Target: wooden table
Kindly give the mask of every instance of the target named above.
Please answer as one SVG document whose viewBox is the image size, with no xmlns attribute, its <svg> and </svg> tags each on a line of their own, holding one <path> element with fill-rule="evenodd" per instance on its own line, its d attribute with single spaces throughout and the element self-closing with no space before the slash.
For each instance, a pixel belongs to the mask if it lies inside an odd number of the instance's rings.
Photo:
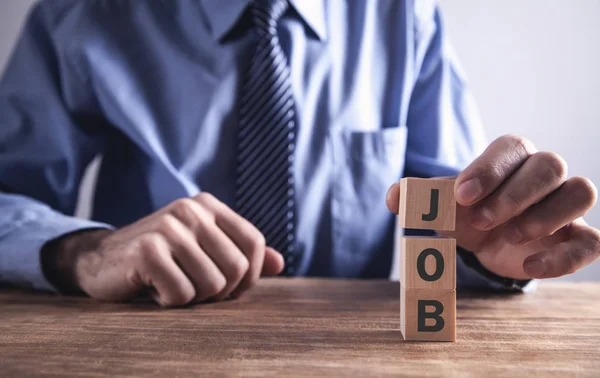
<svg viewBox="0 0 600 378">
<path fill-rule="evenodd" d="M 268 279 L 239 300 L 198 305 L 186 308 L 164 310 L 145 302 L 133 304 L 106 304 L 83 298 L 63 298 L 44 294 L 10 290 L 0 290 L 0 376 L 17 377 L 28 375 L 65 376 L 218 376 L 328 376 L 357 377 L 410 375 L 475 377 L 488 376 L 600 376 L 600 284 L 543 283 L 535 294 L 501 295 L 458 293 L 458 341 L 454 343 L 404 342 L 399 331 L 399 284 L 387 281 L 292 279 Z"/>
</svg>

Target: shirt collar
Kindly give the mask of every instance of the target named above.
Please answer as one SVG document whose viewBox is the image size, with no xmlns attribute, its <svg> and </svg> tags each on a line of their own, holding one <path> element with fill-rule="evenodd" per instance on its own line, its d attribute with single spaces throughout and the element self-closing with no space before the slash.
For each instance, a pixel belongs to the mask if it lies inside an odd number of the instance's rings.
<svg viewBox="0 0 600 378">
<path fill-rule="evenodd" d="M 201 0 L 208 22 L 210 25 L 213 38 L 218 41 L 222 39 L 235 25 L 242 15 L 250 0 Z M 289 0 L 291 5 L 296 11 L 319 40 L 324 41 L 327 37 L 325 14 L 325 0 Z"/>
</svg>

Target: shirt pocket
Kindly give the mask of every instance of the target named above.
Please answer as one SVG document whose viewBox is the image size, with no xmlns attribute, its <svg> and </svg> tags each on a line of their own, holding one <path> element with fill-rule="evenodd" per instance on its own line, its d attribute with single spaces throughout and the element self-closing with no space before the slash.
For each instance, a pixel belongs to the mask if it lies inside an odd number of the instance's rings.
<svg viewBox="0 0 600 378">
<path fill-rule="evenodd" d="M 351 128 L 333 132 L 331 136 L 334 160 L 333 169 L 333 188 L 331 205 L 332 223 L 332 241 L 335 275 L 350 276 L 360 276 L 379 252 L 389 253 L 391 260 L 395 223 L 395 217 L 387 208 L 385 202 L 386 192 L 390 185 L 401 178 L 404 169 L 407 133 L 406 125 L 381 129 L 374 131 L 356 131 Z"/>
</svg>

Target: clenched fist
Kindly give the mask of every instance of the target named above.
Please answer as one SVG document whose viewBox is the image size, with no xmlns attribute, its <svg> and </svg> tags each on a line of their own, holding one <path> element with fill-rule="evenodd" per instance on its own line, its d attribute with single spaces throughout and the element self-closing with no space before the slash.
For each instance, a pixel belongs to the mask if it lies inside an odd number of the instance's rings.
<svg viewBox="0 0 600 378">
<path fill-rule="evenodd" d="M 163 306 L 175 306 L 206 299 L 223 299 L 231 295 L 236 297 L 249 288 L 258 280 L 260 275 L 276 275 L 283 269 L 283 258 L 277 251 L 265 246 L 264 236 L 252 225 L 210 194 L 202 193 L 193 198 L 180 199 L 153 214 L 117 231 L 102 230 L 86 231 L 67 236 L 52 246 L 50 265 L 54 265 L 52 270 L 71 278 L 67 284 L 97 299 L 117 301 L 130 299 L 144 289 L 150 288 L 157 302 Z"/>
<path fill-rule="evenodd" d="M 550 152 L 538 152 L 530 141 L 517 136 L 507 135 L 496 140 L 468 167 L 456 177 L 455 196 L 458 203 L 457 212 L 456 231 L 441 233 L 456 239 L 458 245 L 475 253 L 481 264 L 489 270 L 501 276 L 518 279 L 556 277 L 571 273 L 592 262 L 600 256 L 600 231 L 586 224 L 582 218 L 595 204 L 597 197 L 596 187 L 589 179 L 580 177 L 567 178 L 567 163 L 557 154 Z M 387 204 L 390 210 L 398 213 L 399 185 L 395 184 L 388 191 Z"/>
</svg>

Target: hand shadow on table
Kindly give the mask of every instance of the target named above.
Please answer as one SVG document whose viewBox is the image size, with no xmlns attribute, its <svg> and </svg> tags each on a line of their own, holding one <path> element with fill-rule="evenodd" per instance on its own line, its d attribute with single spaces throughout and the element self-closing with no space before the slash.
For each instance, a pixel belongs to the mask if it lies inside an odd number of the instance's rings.
<svg viewBox="0 0 600 378">
<path fill-rule="evenodd" d="M 55 293 L 20 287 L 5 283 L 0 282 L 0 296 L 6 291 L 10 291 L 13 295 L 7 297 L 3 297 L 0 301 L 5 305 L 35 306 L 40 305 L 47 307 L 69 309 L 79 309 L 88 312 L 113 312 L 117 311 L 134 312 L 142 312 L 150 310 L 162 310 L 193 309 L 195 306 L 217 302 L 212 299 L 194 302 L 183 306 L 164 308 L 160 307 L 155 301 L 149 291 L 140 292 L 136 297 L 131 300 L 120 302 L 113 302 L 94 299 L 84 295 L 63 295 Z M 222 302 L 231 301 L 229 299 Z"/>
<path fill-rule="evenodd" d="M 112 312 L 116 311 L 137 312 L 144 312 L 150 310 L 189 310 L 204 305 L 217 303 L 213 300 L 207 300 L 195 302 L 182 306 L 165 308 L 161 308 L 154 300 L 150 291 L 142 292 L 132 300 L 121 302 L 110 302 L 93 299 L 83 295 L 63 295 L 19 287 L 4 283 L 0 283 L 0 295 L 7 290 L 15 294 L 22 293 L 22 296 L 14 295 L 2 298 L 3 304 L 26 306 L 42 305 L 56 308 L 85 310 L 87 312 Z M 480 307 L 470 300 L 510 300 L 523 295 L 522 293 L 510 292 L 485 289 L 470 290 L 460 289 L 457 293 L 457 310 Z M 399 302 L 399 286 L 390 286 L 386 285 L 383 290 L 375 294 L 373 299 L 380 301 L 394 300 Z M 351 301 L 354 296 L 349 292 L 346 301 Z M 236 300 L 228 299 L 219 303 L 225 304 Z"/>
</svg>

